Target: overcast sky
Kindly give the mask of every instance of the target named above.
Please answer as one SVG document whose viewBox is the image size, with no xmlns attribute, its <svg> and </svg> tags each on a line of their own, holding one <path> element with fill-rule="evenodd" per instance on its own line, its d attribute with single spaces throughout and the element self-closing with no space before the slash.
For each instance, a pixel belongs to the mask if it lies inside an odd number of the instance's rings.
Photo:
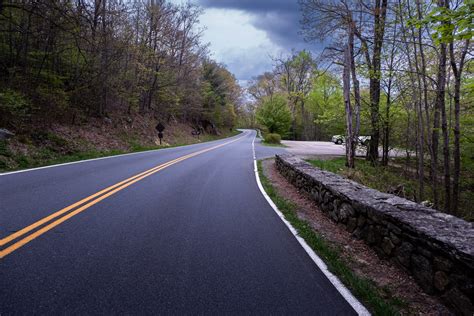
<svg viewBox="0 0 474 316">
<path fill-rule="evenodd" d="M 200 20 L 202 26 L 206 28 L 203 38 L 204 42 L 210 42 L 210 50 L 214 59 L 226 65 L 242 84 L 253 77 L 272 69 L 271 55 L 275 57 L 290 52 L 292 48 L 299 49 L 312 49 L 312 45 L 304 42 L 302 38 L 298 33 L 299 29 L 299 8 L 297 0 L 191 0 L 204 8 L 204 12 Z M 185 0 L 171 0 L 175 3 L 180 3 Z"/>
</svg>

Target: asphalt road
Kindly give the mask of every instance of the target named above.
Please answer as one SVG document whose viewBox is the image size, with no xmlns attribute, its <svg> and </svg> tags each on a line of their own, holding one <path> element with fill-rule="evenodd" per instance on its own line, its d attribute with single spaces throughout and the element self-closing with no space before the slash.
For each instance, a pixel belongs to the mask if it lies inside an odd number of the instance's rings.
<svg viewBox="0 0 474 316">
<path fill-rule="evenodd" d="M 253 168 L 252 141 L 256 132 L 246 131 L 241 135 L 220 141 L 98 160 L 0 176 L 0 237 L 4 243 L 15 232 L 21 235 L 3 245 L 0 263 L 0 314 L 169 314 L 254 313 L 350 315 L 356 313 L 318 268 L 270 206 L 258 189 Z M 126 187 L 117 186 L 72 208 L 29 231 L 24 228 L 95 193 L 152 168 L 180 157 L 209 148 L 214 148 L 157 170 L 143 178 L 132 178 Z M 257 156 L 270 155 L 270 149 L 257 146 Z"/>
</svg>

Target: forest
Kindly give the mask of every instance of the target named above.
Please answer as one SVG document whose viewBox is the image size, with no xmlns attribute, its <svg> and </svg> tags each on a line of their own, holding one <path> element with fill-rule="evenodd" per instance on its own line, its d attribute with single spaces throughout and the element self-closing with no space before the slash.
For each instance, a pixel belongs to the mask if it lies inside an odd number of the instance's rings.
<svg viewBox="0 0 474 316">
<path fill-rule="evenodd" d="M 290 55 L 274 56 L 274 69 L 255 78 L 248 89 L 253 101 L 247 110 L 246 119 L 249 124 L 258 124 L 271 133 L 281 134 L 283 138 L 302 140 L 330 140 L 332 135 L 346 135 L 346 166 L 353 169 L 358 162 L 355 157 L 358 135 L 370 136 L 365 159 L 381 171 L 390 164 L 404 165 L 403 169 L 417 184 L 410 199 L 428 204 L 438 209 L 472 220 L 473 215 L 469 205 L 473 198 L 474 184 L 474 72 L 472 39 L 474 15 L 474 5 L 471 1 L 453 0 L 426 1 L 420 0 L 386 0 L 364 1 L 300 0 L 301 20 L 301 33 L 309 43 L 324 43 L 322 54 L 305 51 L 293 51 Z M 405 152 L 403 158 L 391 159 L 388 154 L 393 148 Z M 269 120 L 268 108 L 277 109 Z"/>
<path fill-rule="evenodd" d="M 18 135 L 36 134 L 47 131 L 53 124 L 86 125 L 94 119 L 99 125 L 116 117 L 130 123 L 138 116 L 146 121 L 184 122 L 197 130 L 202 130 L 212 134 L 234 127 L 240 100 L 241 89 L 233 75 L 222 65 L 212 60 L 206 45 L 201 39 L 202 30 L 198 25 L 201 8 L 193 4 L 176 5 L 163 0 L 141 1 L 95 0 L 27 1 L 1 0 L 0 8 L 0 126 Z"/>
<path fill-rule="evenodd" d="M 376 168 L 402 166 L 407 177 L 416 182 L 409 198 L 468 219 L 474 218 L 468 204 L 474 197 L 474 81 L 472 33 L 474 16 L 473 3 L 466 0 L 425 1 L 421 0 L 299 0 L 301 16 L 300 25 L 293 25 L 310 45 L 316 45 L 320 50 L 293 50 L 289 53 L 272 55 L 273 69 L 255 77 L 244 91 L 233 74 L 224 65 L 212 59 L 199 22 L 202 8 L 191 2 L 179 5 L 163 0 L 122 1 L 118 0 L 79 0 L 35 1 L 1 0 L 0 5 L 0 127 L 17 136 L 10 142 L 0 141 L 0 170 L 34 166 L 34 161 L 81 152 L 100 134 L 93 149 L 108 141 L 108 149 L 144 150 L 154 145 L 154 124 L 163 122 L 175 139 L 171 144 L 188 143 L 191 132 L 223 136 L 236 127 L 261 128 L 275 139 L 312 140 L 330 140 L 333 135 L 345 135 L 346 166 L 353 168 L 362 162 L 356 156 L 359 136 L 370 136 L 364 159 Z M 390 158 L 389 152 L 395 149 L 404 153 L 404 157 Z"/>
</svg>

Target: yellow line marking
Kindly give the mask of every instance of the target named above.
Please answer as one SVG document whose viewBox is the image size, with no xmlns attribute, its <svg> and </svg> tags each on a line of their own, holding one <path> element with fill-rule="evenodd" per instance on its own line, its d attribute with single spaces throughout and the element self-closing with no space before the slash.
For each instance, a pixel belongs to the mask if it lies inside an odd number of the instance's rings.
<svg viewBox="0 0 474 316">
<path fill-rule="evenodd" d="M 89 208 L 108 197 L 149 176 L 170 166 L 187 159 L 232 143 L 241 139 L 243 136 L 231 141 L 209 148 L 180 157 L 150 169 L 104 189 L 50 215 L 0 240 L 0 247 L 15 239 L 48 222 L 58 217 L 80 205 L 91 200 L 92 201 L 84 205 L 62 217 L 6 248 L 0 251 L 0 259 L 1 259 L 26 244 L 67 220 Z M 94 198 L 104 193 L 106 193 L 96 199 Z"/>
<path fill-rule="evenodd" d="M 90 200 L 104 193 L 121 185 L 142 175 L 153 170 L 154 169 L 174 161 L 173 160 L 164 164 L 153 168 L 134 176 L 124 180 L 116 184 L 106 188 L 77 202 L 54 213 L 26 227 L 0 240 L 0 247 L 19 237 L 40 226 L 57 217 Z"/>
</svg>

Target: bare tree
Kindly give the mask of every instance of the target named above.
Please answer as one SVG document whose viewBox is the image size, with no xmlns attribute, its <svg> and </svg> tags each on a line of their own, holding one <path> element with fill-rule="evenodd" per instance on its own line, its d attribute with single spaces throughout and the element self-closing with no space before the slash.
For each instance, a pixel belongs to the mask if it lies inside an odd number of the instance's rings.
<svg viewBox="0 0 474 316">
<path fill-rule="evenodd" d="M 350 85 L 350 80 L 352 65 L 351 54 L 350 49 L 350 39 L 344 50 L 343 73 L 343 85 L 344 97 L 346 120 L 346 166 L 350 168 L 354 168 L 355 166 L 354 160 L 355 156 L 355 141 L 353 127 L 353 120 L 351 100 Z M 353 32 L 349 31 L 349 38 L 353 36 Z"/>
<path fill-rule="evenodd" d="M 454 131 L 454 150 L 453 154 L 454 164 L 453 187 L 453 197 L 452 214 L 458 214 L 459 194 L 459 186 L 461 167 L 460 129 L 460 105 L 461 101 L 460 94 L 462 73 L 464 68 L 466 56 L 470 46 L 470 40 L 468 39 L 462 43 L 457 59 L 455 52 L 455 45 L 452 40 L 449 44 L 450 63 L 454 76 L 454 114 L 455 118 Z"/>
</svg>

